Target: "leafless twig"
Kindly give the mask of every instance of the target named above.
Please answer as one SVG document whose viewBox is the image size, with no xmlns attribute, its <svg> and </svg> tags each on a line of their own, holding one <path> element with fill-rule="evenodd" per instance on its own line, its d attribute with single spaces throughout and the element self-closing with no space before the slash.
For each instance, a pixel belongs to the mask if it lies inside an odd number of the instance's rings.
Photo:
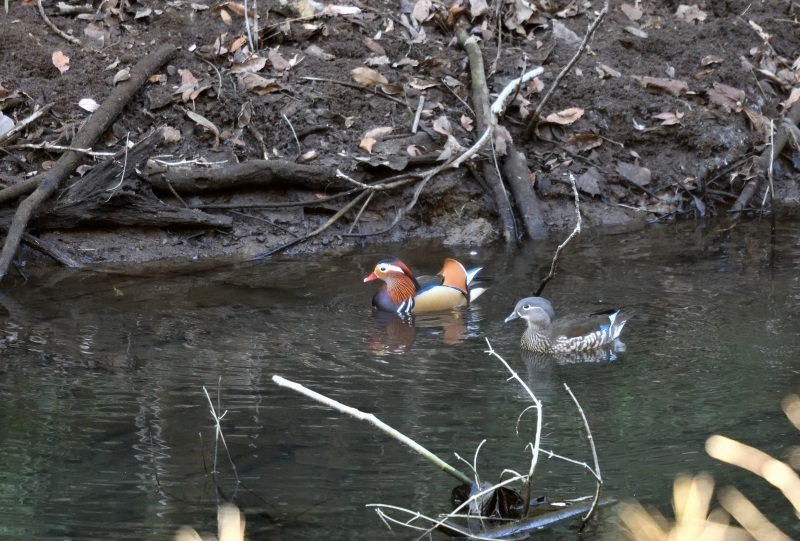
<svg viewBox="0 0 800 541">
<path fill-rule="evenodd" d="M 574 237 L 580 233 L 582 220 L 581 218 L 578 192 L 573 175 L 570 173 L 570 179 L 572 186 L 575 204 L 576 218 L 576 223 L 574 229 L 561 245 L 557 248 L 552 261 L 550 271 L 540 284 L 534 296 L 540 296 L 546 285 L 555 275 L 560 254 L 566 246 Z"/>
<path fill-rule="evenodd" d="M 48 17 L 45 12 L 42 4 L 42 0 L 37 0 L 37 5 L 40 15 L 46 24 L 48 26 L 60 37 L 74 44 L 78 45 L 82 45 L 80 41 L 76 38 L 67 34 L 58 28 Z"/>
</svg>

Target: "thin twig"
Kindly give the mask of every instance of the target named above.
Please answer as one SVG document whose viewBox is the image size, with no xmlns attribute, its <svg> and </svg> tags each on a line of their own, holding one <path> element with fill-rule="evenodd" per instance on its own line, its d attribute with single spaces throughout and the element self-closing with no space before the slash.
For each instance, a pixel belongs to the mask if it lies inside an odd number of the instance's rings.
<svg viewBox="0 0 800 541">
<path fill-rule="evenodd" d="M 123 168 L 120 177 L 120 179 L 117 185 L 105 190 L 112 192 L 109 196 L 109 200 L 113 196 L 113 192 L 121 186 L 124 181 L 127 167 L 128 157 L 128 153 L 129 145 L 128 147 L 130 132 L 126 133 L 126 138 L 124 146 L 124 151 Z"/>
<path fill-rule="evenodd" d="M 55 151 L 70 151 L 84 154 L 95 157 L 105 157 L 114 156 L 116 152 L 93 151 L 92 149 L 84 148 L 78 148 L 67 146 L 57 145 L 47 142 L 43 142 L 41 143 L 22 143 L 8 146 L 9 149 L 29 149 Z"/>
<path fill-rule="evenodd" d="M 368 192 L 362 192 L 340 210 L 320 227 L 302 237 L 299 237 L 261 254 L 256 255 L 252 260 L 259 260 L 264 259 L 278 252 L 288 248 L 294 245 L 305 241 L 317 235 L 325 230 L 337 221 L 367 195 Z"/>
<path fill-rule="evenodd" d="M 574 237 L 580 233 L 582 220 L 580 212 L 579 197 L 577 187 L 575 183 L 574 176 L 570 173 L 570 179 L 572 186 L 575 204 L 576 216 L 576 223 L 573 230 L 563 243 L 558 246 L 554 255 L 551 265 L 550 272 L 540 284 L 534 296 L 540 296 L 546 285 L 555 275 L 560 254 L 566 246 Z"/>
<path fill-rule="evenodd" d="M 216 476 L 217 470 L 217 451 L 218 440 L 221 439 L 233 469 L 237 482 L 239 482 L 238 472 L 228 449 L 221 426 L 221 419 L 227 414 L 227 410 L 219 415 L 218 411 L 222 411 L 219 402 L 219 387 L 221 383 L 221 376 L 218 382 L 217 408 L 216 411 L 209 394 L 205 386 L 203 386 L 203 390 L 207 398 L 210 407 L 210 411 L 215 422 L 215 441 L 217 441 L 215 445 L 214 466 L 213 472 Z"/>
<path fill-rule="evenodd" d="M 293 237 L 297 238 L 299 236 L 287 229 L 275 223 L 263 218 L 234 210 L 228 210 L 229 213 L 234 214 L 251 219 L 267 224 Z"/>
<path fill-rule="evenodd" d="M 67 34 L 61 30 L 53 23 L 49 19 L 45 12 L 42 4 L 42 0 L 37 0 L 37 5 L 40 15 L 46 24 L 48 26 L 58 35 L 62 38 L 74 44 L 78 45 L 82 45 L 80 41 L 76 38 Z"/>
<path fill-rule="evenodd" d="M 302 154 L 302 150 L 301 145 L 296 132 L 291 122 L 288 117 L 284 114 L 283 113 L 283 117 L 289 126 L 292 132 L 297 145 L 298 150 L 298 154 Z"/>
<path fill-rule="evenodd" d="M 366 86 L 355 83 L 333 79 L 314 77 L 299 77 L 302 80 L 325 82 L 342 85 L 364 91 L 370 92 L 374 95 L 380 96 L 384 98 L 397 103 L 407 108 L 408 108 L 408 104 L 402 100 L 388 94 L 381 92 L 380 93 Z"/>
<path fill-rule="evenodd" d="M 489 349 L 486 353 L 494 356 L 500 360 L 511 374 L 510 379 L 514 379 L 522 386 L 533 402 L 533 406 L 537 411 L 537 424 L 534 442 L 531 446 L 532 456 L 528 474 L 526 478 L 526 495 L 524 507 L 526 518 L 529 509 L 531 500 L 533 475 L 537 464 L 540 448 L 543 416 L 542 407 L 542 403 L 536 397 L 530 388 L 511 367 L 498 353 L 494 351 L 488 338 L 485 338 Z"/>
<path fill-rule="evenodd" d="M 583 53 L 588 45 L 589 41 L 608 11 L 609 7 L 609 0 L 605 0 L 604 7 L 590 26 L 583 40 L 575 54 L 558 75 L 542 99 L 534 112 L 527 121 L 526 130 L 530 133 L 532 132 L 541 115 L 544 108 L 565 76 L 572 68 Z"/>
<path fill-rule="evenodd" d="M 592 452 L 594 464 L 594 470 L 589 469 L 594 474 L 596 481 L 596 493 L 591 507 L 587 513 L 583 518 L 579 530 L 582 530 L 596 508 L 599 501 L 601 488 L 603 483 L 596 449 L 587 418 L 582 407 L 568 385 L 565 382 L 564 387 L 572 398 L 582 418 L 586 430 L 587 436 Z"/>
<path fill-rule="evenodd" d="M 424 107 L 425 99 L 424 94 L 420 94 L 419 99 L 418 105 L 412 125 L 411 133 L 416 134 L 418 129 L 419 124 L 421 115 Z"/>
<path fill-rule="evenodd" d="M 222 76 L 218 68 L 211 62 L 205 59 L 198 55 L 194 55 L 199 59 L 207 64 L 213 68 L 217 74 L 218 80 L 217 100 L 220 100 L 222 95 L 222 82 L 223 84 Z"/>
<path fill-rule="evenodd" d="M 368 197 L 355 217 L 351 226 L 347 232 L 348 235 L 352 234 L 353 231 L 357 225 L 363 213 L 366 209 L 370 202 L 375 192 L 370 192 Z"/>
<path fill-rule="evenodd" d="M 174 188 L 171 183 L 168 179 L 164 179 L 166 180 L 166 184 L 171 193 L 175 196 L 178 201 L 186 208 L 193 208 L 188 204 L 187 204 Z"/>
<path fill-rule="evenodd" d="M 17 123 L 15 127 L 1 135 L 0 136 L 0 147 L 14 135 L 24 130 L 26 126 L 33 122 L 46 113 L 54 106 L 54 103 L 49 103 L 39 109 L 24 119 Z"/>
</svg>

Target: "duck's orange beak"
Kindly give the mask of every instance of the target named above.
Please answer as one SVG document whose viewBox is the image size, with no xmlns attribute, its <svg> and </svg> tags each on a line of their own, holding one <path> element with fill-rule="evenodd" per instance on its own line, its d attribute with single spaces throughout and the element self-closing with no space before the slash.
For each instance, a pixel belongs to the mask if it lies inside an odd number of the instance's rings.
<svg viewBox="0 0 800 541">
<path fill-rule="evenodd" d="M 374 272 L 370 274 L 370 275 L 365 278 L 364 277 L 364 282 L 368 282 L 372 281 L 377 280 L 379 279 L 375 273 Z"/>
</svg>

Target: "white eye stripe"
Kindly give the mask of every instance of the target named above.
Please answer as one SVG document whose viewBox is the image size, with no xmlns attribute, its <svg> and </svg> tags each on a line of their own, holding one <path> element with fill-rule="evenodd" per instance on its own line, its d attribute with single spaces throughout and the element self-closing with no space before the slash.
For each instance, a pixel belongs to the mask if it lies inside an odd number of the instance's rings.
<svg viewBox="0 0 800 541">
<path fill-rule="evenodd" d="M 399 267 L 395 265 L 388 264 L 384 266 L 382 266 L 381 271 L 384 272 L 390 272 L 388 271 L 396 272 L 402 274 L 404 274 L 404 270 Z"/>
</svg>

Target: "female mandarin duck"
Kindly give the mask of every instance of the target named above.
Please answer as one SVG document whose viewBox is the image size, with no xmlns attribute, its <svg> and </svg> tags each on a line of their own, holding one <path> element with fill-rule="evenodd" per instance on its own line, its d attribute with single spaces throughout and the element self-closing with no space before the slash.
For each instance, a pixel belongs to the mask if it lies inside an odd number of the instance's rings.
<svg viewBox="0 0 800 541">
<path fill-rule="evenodd" d="M 386 284 L 373 296 L 372 305 L 379 310 L 405 314 L 447 310 L 467 305 L 476 299 L 484 292 L 486 288 L 471 288 L 470 285 L 481 268 L 466 270 L 461 263 L 453 259 L 446 259 L 440 273 L 430 281 L 421 285 L 404 263 L 396 258 L 382 260 L 378 263 L 371 274 L 365 278 L 364 282 L 382 280 Z"/>
<path fill-rule="evenodd" d="M 619 309 L 583 317 L 556 319 L 550 302 L 540 297 L 528 297 L 519 301 L 511 315 L 506 318 L 505 322 L 520 318 L 526 320 L 528 326 L 521 339 L 521 348 L 538 353 L 565 353 L 590 350 L 610 344 L 618 338 L 630 315 L 620 315 Z"/>
</svg>

